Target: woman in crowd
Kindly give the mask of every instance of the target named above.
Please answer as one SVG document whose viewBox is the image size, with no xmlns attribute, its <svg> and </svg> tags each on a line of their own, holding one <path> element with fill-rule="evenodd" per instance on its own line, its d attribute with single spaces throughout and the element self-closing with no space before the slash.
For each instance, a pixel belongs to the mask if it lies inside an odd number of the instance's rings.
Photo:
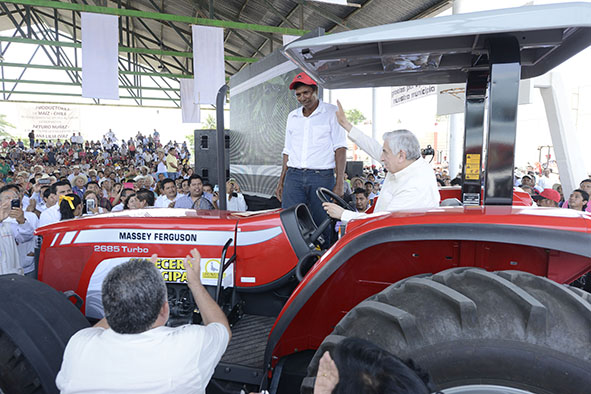
<svg viewBox="0 0 591 394">
<path fill-rule="evenodd" d="M 59 201 L 59 209 L 61 216 L 61 220 L 65 220 L 77 218 L 82 216 L 83 210 L 83 206 L 81 198 L 77 194 L 71 193 L 71 194 L 60 196 Z"/>
<path fill-rule="evenodd" d="M 106 212 L 104 208 L 100 207 L 99 199 L 95 191 L 88 190 L 84 193 L 83 200 L 83 205 L 84 207 L 83 211 L 84 215 L 92 215 Z"/>
<path fill-rule="evenodd" d="M 131 194 L 130 194 L 125 201 L 123 207 L 124 210 L 132 209 L 136 209 L 139 201 L 138 200 L 135 192 Z"/>
</svg>

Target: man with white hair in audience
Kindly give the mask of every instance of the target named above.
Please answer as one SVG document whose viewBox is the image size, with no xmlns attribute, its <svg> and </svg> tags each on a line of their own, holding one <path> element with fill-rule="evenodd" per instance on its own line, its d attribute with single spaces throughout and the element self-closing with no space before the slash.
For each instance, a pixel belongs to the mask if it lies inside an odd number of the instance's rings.
<svg viewBox="0 0 591 394">
<path fill-rule="evenodd" d="M 382 161 L 388 172 L 374 210 L 375 213 L 411 209 L 429 209 L 438 207 L 440 199 L 436 178 L 433 169 L 421 156 L 420 146 L 418 140 L 414 134 L 407 130 L 396 130 L 384 134 L 384 142 L 383 146 L 378 142 L 367 136 L 348 121 L 339 101 L 336 115 L 338 122 L 348 133 L 350 139 L 373 158 Z M 333 203 L 323 203 L 324 208 L 331 217 L 345 222 L 362 216 L 365 214 L 347 210 Z"/>
</svg>

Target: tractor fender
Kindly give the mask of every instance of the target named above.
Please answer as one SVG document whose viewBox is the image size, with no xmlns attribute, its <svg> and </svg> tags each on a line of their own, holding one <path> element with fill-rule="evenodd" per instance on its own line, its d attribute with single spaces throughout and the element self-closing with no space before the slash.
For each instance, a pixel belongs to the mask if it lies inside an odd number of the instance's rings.
<svg viewBox="0 0 591 394">
<path fill-rule="evenodd" d="M 272 361 L 292 353 L 294 346 L 290 343 L 281 349 L 281 345 L 291 341 L 291 334 L 284 335 L 291 325 L 301 320 L 301 323 L 310 321 L 310 317 L 300 313 L 317 291 L 353 256 L 371 247 L 391 242 L 456 240 L 461 241 L 478 241 L 500 243 L 514 245 L 523 245 L 568 253 L 584 258 L 577 267 L 568 268 L 574 271 L 560 274 L 569 277 L 571 281 L 591 269 L 591 247 L 591 233 L 570 231 L 532 226 L 516 226 L 485 223 L 442 223 L 440 224 L 421 224 L 392 227 L 387 226 L 363 232 L 363 226 L 358 227 L 339 241 L 337 248 L 330 249 L 308 273 L 283 308 L 270 334 L 265 356 L 265 365 L 270 366 Z M 309 337 L 325 337 L 330 332 L 312 332 Z M 347 307 L 350 309 L 364 298 Z M 453 264 L 438 270 L 453 268 Z M 329 324 L 333 326 L 337 323 L 337 319 Z M 424 274 L 437 271 L 425 271 Z M 298 347 L 300 351 L 305 349 Z"/>
</svg>

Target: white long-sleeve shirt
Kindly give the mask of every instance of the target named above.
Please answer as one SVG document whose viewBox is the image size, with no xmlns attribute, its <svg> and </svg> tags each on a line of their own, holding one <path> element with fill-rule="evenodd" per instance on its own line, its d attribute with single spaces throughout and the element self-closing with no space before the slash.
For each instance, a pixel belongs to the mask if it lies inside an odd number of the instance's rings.
<svg viewBox="0 0 591 394">
<path fill-rule="evenodd" d="M 374 212 L 387 212 L 412 209 L 431 209 L 439 206 L 440 196 L 434 171 L 424 159 L 420 158 L 407 167 L 396 173 L 388 173 L 383 184 Z M 382 149 L 382 145 L 353 126 L 349 134 L 349 138 L 374 159 L 380 160 Z M 345 210 L 340 219 L 345 222 L 366 215 L 361 213 Z"/>
<path fill-rule="evenodd" d="M 37 227 L 38 221 L 39 220 L 34 213 L 25 211 L 24 213 L 25 217 L 25 223 L 19 225 L 15 218 L 8 218 L 3 221 L 10 225 L 15 239 L 17 243 L 17 248 L 19 255 L 19 262 L 25 273 L 33 272 L 34 268 L 34 255 L 33 255 L 35 248 L 36 240 L 34 236 L 34 232 Z"/>
<path fill-rule="evenodd" d="M 39 220 L 38 227 L 59 222 L 61 219 L 61 214 L 59 210 L 59 204 L 56 204 L 45 210 L 41 213 Z"/>
<path fill-rule="evenodd" d="M 237 193 L 237 196 L 230 199 L 228 199 L 229 196 L 227 195 L 227 210 L 230 211 L 240 211 L 242 212 L 247 211 L 248 208 L 244 197 L 242 193 Z"/>
<path fill-rule="evenodd" d="M 297 108 L 288 115 L 283 153 L 288 155 L 287 167 L 305 169 L 335 169 L 335 157 L 334 152 L 338 149 L 347 147 L 345 130 L 337 123 L 336 116 L 337 107 L 320 101 L 315 111 L 308 117 L 303 116 L 303 107 Z"/>
</svg>

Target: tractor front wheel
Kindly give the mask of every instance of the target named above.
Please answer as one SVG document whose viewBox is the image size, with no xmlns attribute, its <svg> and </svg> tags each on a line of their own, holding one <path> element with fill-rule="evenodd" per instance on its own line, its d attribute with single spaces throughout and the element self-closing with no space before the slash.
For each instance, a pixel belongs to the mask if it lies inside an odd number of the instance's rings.
<svg viewBox="0 0 591 394">
<path fill-rule="evenodd" d="M 589 295 L 581 290 L 558 284 L 546 278 L 516 271 L 489 272 L 474 268 L 455 268 L 433 275 L 407 278 L 392 285 L 353 308 L 339 323 L 318 349 L 308 369 L 308 376 L 302 384 L 302 393 L 311 393 L 321 355 L 347 337 L 359 337 L 370 341 L 403 359 L 411 358 L 429 373 L 438 390 L 445 390 L 445 394 L 462 393 L 588 393 L 591 386 L 591 306 Z"/>
</svg>

